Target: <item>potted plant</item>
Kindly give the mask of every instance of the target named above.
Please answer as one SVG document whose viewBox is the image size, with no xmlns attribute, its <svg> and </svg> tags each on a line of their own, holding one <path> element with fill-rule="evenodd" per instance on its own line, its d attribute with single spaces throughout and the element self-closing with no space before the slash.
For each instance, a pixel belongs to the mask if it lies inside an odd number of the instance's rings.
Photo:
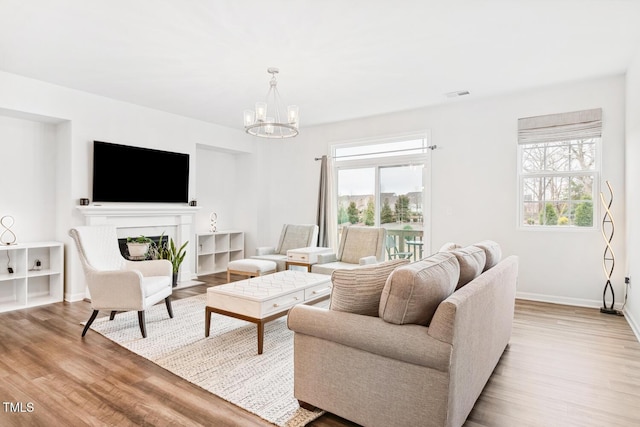
<svg viewBox="0 0 640 427">
<path fill-rule="evenodd" d="M 152 259 L 165 259 L 170 261 L 172 265 L 173 281 L 172 280 L 173 287 L 177 286 L 177 279 L 179 268 L 186 255 L 186 250 L 185 250 L 188 240 L 178 249 L 174 241 L 171 237 L 168 243 L 164 241 L 164 232 L 160 237 L 158 243 L 153 243 L 149 249 L 149 254 Z"/>
<path fill-rule="evenodd" d="M 149 249 L 150 244 L 154 242 L 150 239 L 142 235 L 136 237 L 127 237 L 127 246 L 129 254 L 133 259 L 144 259 Z"/>
<path fill-rule="evenodd" d="M 168 257 L 166 258 L 172 263 L 173 275 L 173 287 L 177 286 L 177 279 L 179 268 L 184 259 L 186 255 L 186 251 L 185 248 L 189 241 L 185 241 L 180 248 L 176 246 L 172 237 L 169 242 L 169 246 L 167 250 Z"/>
</svg>

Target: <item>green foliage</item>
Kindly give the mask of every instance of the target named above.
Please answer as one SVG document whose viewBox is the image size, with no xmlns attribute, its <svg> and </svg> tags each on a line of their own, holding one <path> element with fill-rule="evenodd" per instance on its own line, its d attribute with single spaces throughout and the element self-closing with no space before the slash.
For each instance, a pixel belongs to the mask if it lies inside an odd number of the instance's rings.
<svg viewBox="0 0 640 427">
<path fill-rule="evenodd" d="M 341 224 L 349 222 L 349 218 L 346 209 L 341 205 L 338 210 L 338 224 Z"/>
<path fill-rule="evenodd" d="M 399 195 L 396 201 L 395 208 L 395 212 L 396 220 L 400 222 L 407 222 L 410 216 L 410 212 L 409 208 L 410 200 L 407 195 Z"/>
<path fill-rule="evenodd" d="M 177 273 L 181 264 L 186 256 L 186 252 L 185 248 L 189 241 L 186 241 L 178 250 L 172 238 L 171 237 L 168 252 L 169 255 L 168 260 L 172 263 L 173 273 Z"/>
<path fill-rule="evenodd" d="M 172 269 L 173 273 L 177 273 L 181 264 L 186 256 L 186 251 L 185 249 L 188 243 L 188 240 L 178 249 L 172 237 L 167 244 L 167 242 L 164 233 L 160 237 L 158 243 L 153 243 L 149 249 L 149 256 L 153 259 L 165 259 L 170 261 L 172 265 Z"/>
<path fill-rule="evenodd" d="M 127 243 L 138 243 L 142 244 L 147 243 L 153 243 L 153 241 L 149 238 L 146 237 L 142 235 L 141 235 L 137 237 L 127 237 Z"/>
<path fill-rule="evenodd" d="M 376 225 L 375 224 L 375 207 L 373 199 L 370 198 L 367 203 L 367 206 L 364 217 L 364 221 L 365 225 L 370 226 Z"/>
<path fill-rule="evenodd" d="M 557 225 L 558 223 L 558 216 L 556 211 L 552 203 L 547 203 L 545 207 L 544 215 L 541 219 L 540 223 L 546 225 Z"/>
<path fill-rule="evenodd" d="M 348 208 L 347 213 L 349 221 L 351 224 L 355 224 L 359 223 L 359 212 L 356 205 L 354 201 L 351 201 Z"/>
<path fill-rule="evenodd" d="M 385 198 L 382 208 L 381 207 L 380 218 L 381 224 L 390 223 L 394 222 L 394 216 L 393 212 L 390 207 L 388 199 Z"/>
<path fill-rule="evenodd" d="M 152 259 L 169 259 L 168 249 L 167 247 L 167 243 L 164 236 L 164 231 L 159 239 L 158 243 L 152 243 L 149 248 L 148 252 L 148 256 Z"/>
<path fill-rule="evenodd" d="M 575 212 L 574 224 L 577 226 L 589 227 L 593 226 L 593 203 L 590 201 L 586 201 L 581 203 L 576 207 Z"/>
</svg>

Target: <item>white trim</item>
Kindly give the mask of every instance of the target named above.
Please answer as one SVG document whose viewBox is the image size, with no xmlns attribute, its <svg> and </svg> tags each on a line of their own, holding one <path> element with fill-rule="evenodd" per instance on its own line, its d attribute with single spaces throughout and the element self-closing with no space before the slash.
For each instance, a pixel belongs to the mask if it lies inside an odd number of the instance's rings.
<svg viewBox="0 0 640 427">
<path fill-rule="evenodd" d="M 517 195 L 516 226 L 518 231 L 543 231 L 578 232 L 599 231 L 601 228 L 601 223 L 596 219 L 601 217 L 601 206 L 600 199 L 601 187 L 602 163 L 603 137 L 602 136 L 597 139 L 595 145 L 596 149 L 595 160 L 596 164 L 594 170 L 581 172 L 584 175 L 593 175 L 593 192 L 592 196 L 593 212 L 593 225 L 590 227 L 568 226 L 557 225 L 553 226 L 539 225 L 527 225 L 523 224 L 524 216 L 523 184 L 525 177 L 568 176 L 579 175 L 579 172 L 559 172 L 525 173 L 522 170 L 522 145 L 518 143 L 516 169 L 517 183 Z"/>
<path fill-rule="evenodd" d="M 423 186 L 422 194 L 423 236 L 431 236 L 431 171 L 432 167 L 431 160 L 431 149 L 426 149 L 423 153 L 415 154 L 401 154 L 379 157 L 351 160 L 344 160 L 340 162 L 333 162 L 331 173 L 333 178 L 332 185 L 334 208 L 337 208 L 338 190 L 338 171 L 342 169 L 375 168 L 375 182 L 379 184 L 379 167 L 394 166 L 403 166 L 413 164 L 423 164 L 422 182 Z M 335 159 L 336 153 L 336 148 L 378 144 L 421 139 L 425 141 L 425 147 L 433 147 L 430 130 L 425 130 L 420 132 L 402 133 L 391 135 L 330 143 L 330 156 Z M 378 188 L 375 188 L 375 208 L 378 213 L 375 226 L 379 227 L 379 216 L 382 206 L 382 201 L 380 200 Z M 431 253 L 431 238 L 425 241 L 424 253 Z"/>
<path fill-rule="evenodd" d="M 64 296 L 64 300 L 68 302 L 76 302 L 84 300 L 87 295 L 85 292 L 81 292 L 83 293 L 75 293 L 73 294 L 69 293 L 65 293 Z"/>
<path fill-rule="evenodd" d="M 625 318 L 630 326 L 636 337 L 639 342 L 640 342 L 640 322 L 632 316 L 631 312 L 629 311 L 625 308 L 623 311 Z"/>
<path fill-rule="evenodd" d="M 516 298 L 524 300 L 528 300 L 542 302 L 574 306 L 593 308 L 598 308 L 602 307 L 602 300 L 597 300 L 585 299 L 559 296 L 524 292 L 516 292 Z M 622 309 L 622 304 L 618 302 L 613 307 L 618 310 Z"/>
</svg>

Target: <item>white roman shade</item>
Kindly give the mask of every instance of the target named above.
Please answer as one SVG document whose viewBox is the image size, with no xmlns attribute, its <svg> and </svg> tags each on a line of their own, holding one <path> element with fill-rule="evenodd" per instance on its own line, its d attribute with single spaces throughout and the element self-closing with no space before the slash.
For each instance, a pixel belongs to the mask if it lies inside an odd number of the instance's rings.
<svg viewBox="0 0 640 427">
<path fill-rule="evenodd" d="M 518 119 L 518 144 L 530 144 L 583 139 L 601 137 L 602 121 L 602 108 L 586 110 L 564 113 L 524 118 Z"/>
</svg>

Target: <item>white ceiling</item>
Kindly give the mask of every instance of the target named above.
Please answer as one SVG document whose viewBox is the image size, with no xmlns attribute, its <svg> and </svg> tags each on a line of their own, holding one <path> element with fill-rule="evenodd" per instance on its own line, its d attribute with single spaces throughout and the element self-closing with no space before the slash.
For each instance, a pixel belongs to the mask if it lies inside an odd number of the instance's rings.
<svg viewBox="0 0 640 427">
<path fill-rule="evenodd" d="M 640 0 L 395 0 L 271 0 L 0 0 L 0 70 L 227 126 L 242 128 L 242 111 L 265 97 L 268 87 L 267 67 L 280 67 L 278 88 L 286 103 L 300 106 L 301 127 L 457 101 L 443 95 L 449 91 L 470 90 L 470 98 L 624 72 L 640 44 Z"/>
</svg>

